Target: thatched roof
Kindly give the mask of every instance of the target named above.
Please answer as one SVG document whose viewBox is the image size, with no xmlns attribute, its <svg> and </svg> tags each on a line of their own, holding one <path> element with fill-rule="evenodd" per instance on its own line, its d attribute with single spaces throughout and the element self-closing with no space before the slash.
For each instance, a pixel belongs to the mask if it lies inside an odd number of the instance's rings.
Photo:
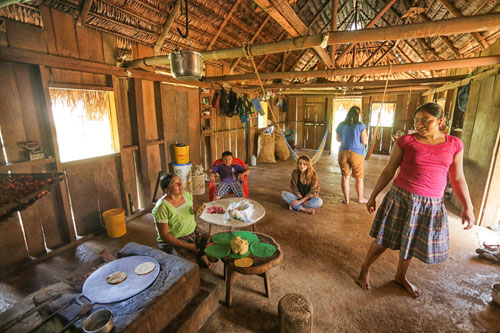
<svg viewBox="0 0 500 333">
<path fill-rule="evenodd" d="M 181 5 L 181 14 L 175 19 L 159 53 L 167 54 L 176 48 L 183 48 L 205 51 L 212 41 L 212 50 L 240 46 L 244 42 L 250 40 L 269 15 L 252 0 L 240 1 L 218 37 L 212 40 L 238 0 L 189 0 L 189 37 L 182 39 L 176 30 L 185 31 L 184 1 Z M 90 10 L 85 22 L 86 27 L 112 33 L 119 37 L 119 55 L 130 61 L 132 45 L 138 42 L 152 47 L 158 39 L 168 15 L 175 1 L 171 0 L 92 0 Z M 477 56 L 482 47 L 473 35 L 467 33 L 445 37 L 424 38 L 417 40 L 401 40 L 394 46 L 392 41 L 387 42 L 365 66 L 406 63 Z M 454 17 L 438 0 L 399 0 L 376 22 L 375 27 L 445 19 Z M 79 16 L 84 0 L 38 0 L 23 4 L 13 5 L 0 9 L 0 16 L 38 26 L 43 26 L 38 6 L 43 4 L 71 14 L 75 19 Z M 256 57 L 255 61 L 261 72 L 308 70 L 314 68 L 320 60 L 313 49 L 291 51 L 285 55 L 281 53 Z M 350 30 L 357 24 L 361 29 L 383 8 L 387 1 L 377 0 L 338 0 L 338 30 Z M 288 2 L 310 33 L 330 31 L 332 0 L 288 0 Z M 463 16 L 472 16 L 500 11 L 500 0 L 448 0 Z M 337 64 L 341 67 L 355 67 L 363 64 L 382 42 L 360 43 Z M 253 43 L 264 43 L 290 38 L 289 33 L 284 30 L 281 25 L 271 18 L 265 24 Z M 431 73 L 426 71 L 417 73 L 393 73 L 391 79 L 419 78 L 445 74 L 444 71 Z M 236 74 L 253 72 L 249 59 L 241 58 L 233 69 Z M 479 34 L 486 44 L 492 44 L 500 35 L 498 31 L 490 31 Z M 232 66 L 236 59 L 227 59 L 213 62 Z M 362 80 L 383 79 L 385 75 L 370 75 Z M 338 45 L 336 51 L 338 56 L 348 45 Z M 377 59 L 387 51 L 385 58 Z"/>
</svg>

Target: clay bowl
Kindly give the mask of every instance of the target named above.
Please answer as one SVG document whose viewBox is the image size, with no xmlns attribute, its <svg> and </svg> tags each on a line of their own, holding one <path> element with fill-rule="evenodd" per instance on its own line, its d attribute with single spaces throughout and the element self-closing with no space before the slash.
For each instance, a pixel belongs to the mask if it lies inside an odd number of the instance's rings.
<svg viewBox="0 0 500 333">
<path fill-rule="evenodd" d="M 500 283 L 498 283 L 493 285 L 492 290 L 493 301 L 497 303 L 500 307 Z"/>
</svg>

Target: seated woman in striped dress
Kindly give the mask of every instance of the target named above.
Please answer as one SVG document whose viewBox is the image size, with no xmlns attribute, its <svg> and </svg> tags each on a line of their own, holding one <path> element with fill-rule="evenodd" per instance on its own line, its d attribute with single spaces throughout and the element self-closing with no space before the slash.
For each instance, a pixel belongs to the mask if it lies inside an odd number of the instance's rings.
<svg viewBox="0 0 500 333">
<path fill-rule="evenodd" d="M 443 262 L 448 257 L 449 247 L 449 233 L 446 209 L 444 203 L 444 190 L 446 186 L 448 171 L 450 181 L 454 191 L 463 206 L 462 221 L 466 230 L 471 228 L 475 221 L 472 204 L 463 171 L 463 144 L 460 139 L 445 134 L 446 127 L 442 107 L 434 103 L 426 103 L 418 108 L 414 114 L 415 134 L 405 135 L 399 138 L 393 148 L 389 162 L 383 171 L 366 205 L 370 214 L 376 211 L 376 197 L 391 180 L 399 167 L 400 171 L 390 190 L 386 195 L 377 211 L 370 234 L 375 239 L 369 249 L 361 270 L 357 283 L 362 289 L 370 289 L 369 278 L 370 268 L 375 261 L 387 248 L 400 251 L 399 262 L 394 282 L 406 289 L 414 298 L 420 296 L 420 290 L 406 279 L 406 274 L 413 257 L 430 264 Z"/>
</svg>

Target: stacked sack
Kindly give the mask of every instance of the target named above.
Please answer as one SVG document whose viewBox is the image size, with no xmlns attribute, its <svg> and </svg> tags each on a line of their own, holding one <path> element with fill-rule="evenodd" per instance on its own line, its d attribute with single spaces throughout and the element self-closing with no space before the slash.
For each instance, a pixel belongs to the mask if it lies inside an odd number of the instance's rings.
<svg viewBox="0 0 500 333">
<path fill-rule="evenodd" d="M 279 133 L 269 134 L 261 132 L 258 138 L 258 149 L 257 162 L 262 163 L 276 163 L 276 158 L 279 160 L 285 161 L 289 159 L 291 154 L 286 143 L 283 138 Z"/>
</svg>

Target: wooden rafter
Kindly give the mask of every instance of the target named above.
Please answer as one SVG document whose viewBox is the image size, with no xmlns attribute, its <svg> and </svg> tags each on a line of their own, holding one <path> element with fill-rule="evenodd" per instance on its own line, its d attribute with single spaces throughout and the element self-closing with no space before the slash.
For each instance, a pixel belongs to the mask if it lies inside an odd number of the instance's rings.
<svg viewBox="0 0 500 333">
<path fill-rule="evenodd" d="M 363 29 L 367 29 L 373 27 L 375 24 L 396 1 L 397 0 L 389 0 L 383 8 L 377 14 Z M 340 60 L 352 50 L 357 43 L 351 43 L 344 51 L 344 52 L 340 54 L 337 58 L 335 62 L 338 67 L 338 65 Z"/>
<path fill-rule="evenodd" d="M 463 15 L 447 0 L 438 0 L 450 13 L 453 17 L 463 17 Z M 486 49 L 489 45 L 484 39 L 478 32 L 472 32 L 471 34 L 476 41 L 481 47 L 481 48 Z"/>
<path fill-rule="evenodd" d="M 382 42 L 378 48 L 358 67 L 365 67 L 374 57 L 380 50 L 382 50 L 385 45 L 386 45 L 387 41 L 382 41 Z M 353 79 L 353 77 L 350 77 L 347 81 L 347 82 L 351 82 Z"/>
<path fill-rule="evenodd" d="M 331 0 L 332 7 L 331 12 L 331 31 L 337 31 L 337 27 L 338 11 L 338 0 Z M 330 57 L 333 64 L 335 65 L 336 47 L 335 45 L 332 45 L 330 49 Z"/>
<path fill-rule="evenodd" d="M 236 0 L 232 7 L 230 11 L 226 16 L 224 20 L 220 26 L 219 27 L 216 33 L 211 40 L 207 48 L 207 50 L 211 50 L 218 37 L 219 37 L 222 31 L 237 8 L 241 0 Z"/>
<path fill-rule="evenodd" d="M 455 54 L 457 58 L 461 58 L 462 56 L 459 51 L 453 44 L 450 39 L 446 36 L 440 36 L 439 38 L 446 44 L 451 51 Z M 410 9 L 410 5 L 408 1 L 409 0 L 402 0 L 401 3 L 403 7 L 405 12 L 409 10 Z M 425 22 L 427 22 L 432 21 L 424 14 L 420 14 L 419 17 Z"/>
<path fill-rule="evenodd" d="M 163 26 L 160 35 L 153 48 L 155 56 L 156 55 L 157 55 L 163 44 L 170 30 L 171 26 L 178 14 L 180 9 L 180 4 L 181 0 L 176 0 L 176 1 Z"/>
<path fill-rule="evenodd" d="M 397 45 L 399 41 L 395 41 L 391 47 L 383 53 L 380 57 L 375 60 L 371 66 L 377 65 L 377 64 L 385 58 L 386 58 L 387 55 L 393 51 L 393 50 Z M 366 75 L 360 75 L 362 76 L 358 77 L 357 81 L 361 81 Z M 363 67 L 362 65 L 361 67 Z"/>
<path fill-rule="evenodd" d="M 77 20 L 77 24 L 78 26 L 82 26 L 86 23 L 87 19 L 93 0 L 84 0 L 82 4 L 80 12 Z"/>
<path fill-rule="evenodd" d="M 249 42 L 251 45 L 259 35 L 262 30 L 267 23 L 270 19 L 270 17 L 268 14 L 266 17 L 260 25 L 259 27 Z M 240 57 L 241 58 L 237 58 L 233 63 L 230 68 L 230 72 L 231 74 L 239 63 L 242 58 Z"/>
<path fill-rule="evenodd" d="M 268 0 L 253 0 L 262 8 L 293 37 L 309 35 L 308 28 L 301 20 L 293 10 L 287 1 L 283 0 L 274 0 L 272 3 Z M 318 45 L 314 49 L 318 55 L 328 68 L 332 68 L 332 63 L 326 51 Z"/>
</svg>

